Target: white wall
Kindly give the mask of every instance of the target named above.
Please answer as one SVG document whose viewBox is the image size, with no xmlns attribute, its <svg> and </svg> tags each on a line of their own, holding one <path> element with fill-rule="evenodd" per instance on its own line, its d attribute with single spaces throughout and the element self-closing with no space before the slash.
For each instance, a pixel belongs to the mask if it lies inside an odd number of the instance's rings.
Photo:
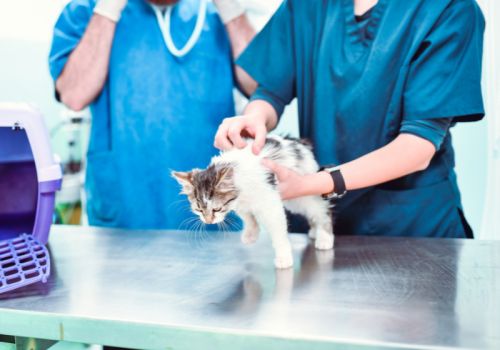
<svg viewBox="0 0 500 350">
<path fill-rule="evenodd" d="M 487 141 L 486 155 L 487 159 L 487 172 L 485 196 L 481 227 L 479 238 L 484 239 L 495 239 L 500 240 L 500 227 L 499 223 L 500 217 L 500 4 L 498 0 L 478 0 L 479 3 L 483 10 L 487 22 L 485 38 L 485 53 L 483 81 L 487 118 L 486 117 L 487 131 L 483 136 Z M 470 169 L 471 177 L 471 181 L 475 180 L 471 174 L 476 170 Z M 471 193 L 473 186 L 471 184 Z"/>
<path fill-rule="evenodd" d="M 486 117 L 483 121 L 470 124 L 466 123 L 459 125 L 452 130 L 456 155 L 458 181 L 462 192 L 462 197 L 465 213 L 478 238 L 483 239 L 495 239 L 500 240 L 500 230 L 499 226 L 500 212 L 500 86 L 500 3 L 496 0 L 478 0 L 484 14 L 487 23 L 486 27 L 483 72 L 483 92 L 485 101 Z"/>
<path fill-rule="evenodd" d="M 60 0 L 0 0 L 0 101 L 19 102 L 28 102 L 38 107 L 44 115 L 49 128 L 53 127 L 60 119 L 60 115 L 63 109 L 55 100 L 52 80 L 48 70 L 48 56 L 53 25 L 66 1 Z M 65 156 L 64 138 L 60 137 L 53 141 L 54 147 L 61 156 Z"/>
</svg>

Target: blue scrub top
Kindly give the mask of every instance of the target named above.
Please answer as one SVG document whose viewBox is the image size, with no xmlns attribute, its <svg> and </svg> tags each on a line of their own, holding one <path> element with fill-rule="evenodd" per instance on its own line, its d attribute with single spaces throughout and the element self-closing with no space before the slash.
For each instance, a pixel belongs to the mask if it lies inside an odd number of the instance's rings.
<svg viewBox="0 0 500 350">
<path fill-rule="evenodd" d="M 403 130 L 401 125 L 415 125 L 430 120 L 452 118 L 452 122 L 480 120 L 484 114 L 480 83 L 484 24 L 484 20 L 479 8 L 474 0 L 380 0 L 372 10 L 368 24 L 357 23 L 354 15 L 353 0 L 307 1 L 289 0 L 284 2 L 261 33 L 257 36 L 237 62 L 260 84 L 252 99 L 262 99 L 271 103 L 279 114 L 294 97 L 298 98 L 300 134 L 313 142 L 317 159 L 322 165 L 343 164 L 388 144 Z M 428 169 L 375 187 L 350 192 L 335 206 L 336 233 L 343 234 L 400 236 L 465 237 L 465 226 L 461 219 L 461 202 L 454 169 L 454 156 L 450 134 L 448 130 Z"/>
<path fill-rule="evenodd" d="M 223 118 L 234 115 L 232 61 L 227 35 L 213 5 L 209 2 L 206 21 L 200 38 L 192 50 L 182 58 L 176 58 L 167 50 L 153 10 L 145 0 L 129 0 L 117 25 L 110 59 L 108 79 L 101 93 L 91 106 L 92 120 L 86 179 L 89 222 L 93 225 L 133 228 L 189 228 L 186 219 L 192 217 L 186 198 L 179 196 L 179 185 L 170 177 L 170 170 L 188 170 L 195 167 L 205 167 L 217 152 L 213 147 L 213 138 Z M 50 57 L 50 70 L 54 81 L 58 78 L 69 56 L 80 40 L 92 15 L 95 2 L 90 0 L 73 0 L 66 7 L 56 23 Z M 172 11 L 172 36 L 177 47 L 183 47 L 193 30 L 197 17 L 199 0 L 182 0 Z"/>
</svg>

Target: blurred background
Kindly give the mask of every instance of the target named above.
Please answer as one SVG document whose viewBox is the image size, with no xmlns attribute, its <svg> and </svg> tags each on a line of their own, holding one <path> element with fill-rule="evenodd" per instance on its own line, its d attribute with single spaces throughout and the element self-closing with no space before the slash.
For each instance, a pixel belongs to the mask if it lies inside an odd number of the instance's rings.
<svg viewBox="0 0 500 350">
<path fill-rule="evenodd" d="M 57 194 L 57 219 L 59 223 L 86 224 L 83 208 L 85 204 L 82 188 L 84 178 L 85 158 L 90 118 L 87 109 L 76 114 L 55 101 L 53 83 L 48 72 L 48 56 L 53 26 L 67 0 L 0 0 L 0 101 L 27 102 L 37 107 L 44 115 L 50 131 L 53 148 L 62 160 L 65 172 L 62 191 Z M 496 229 L 500 211 L 500 67 L 500 3 L 496 0 L 478 0 L 487 22 L 483 76 L 483 86 L 487 115 L 483 121 L 471 124 L 462 124 L 452 129 L 457 159 L 457 171 L 466 216 L 474 230 L 476 237 L 482 239 L 500 239 L 500 230 Z M 256 29 L 260 29 L 280 4 L 281 0 L 248 0 L 241 2 L 249 8 L 249 16 Z M 294 101 L 287 109 L 276 132 L 298 135 L 296 103 Z M 235 91 L 235 98 L 240 109 L 244 102 L 244 98 Z"/>
</svg>

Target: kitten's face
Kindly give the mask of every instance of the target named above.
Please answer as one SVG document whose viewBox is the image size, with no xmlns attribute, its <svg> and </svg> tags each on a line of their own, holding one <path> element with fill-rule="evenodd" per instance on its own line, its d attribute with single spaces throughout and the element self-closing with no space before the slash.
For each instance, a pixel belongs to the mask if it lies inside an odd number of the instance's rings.
<svg viewBox="0 0 500 350">
<path fill-rule="evenodd" d="M 207 224 L 216 224 L 223 221 L 228 213 L 233 209 L 238 193 L 234 185 L 233 176 L 233 167 L 229 164 L 218 164 L 209 166 L 206 170 L 195 169 L 189 172 L 172 172 L 172 176 L 182 185 L 182 193 L 187 195 L 191 205 L 191 210 L 199 217 L 201 221 Z"/>
</svg>

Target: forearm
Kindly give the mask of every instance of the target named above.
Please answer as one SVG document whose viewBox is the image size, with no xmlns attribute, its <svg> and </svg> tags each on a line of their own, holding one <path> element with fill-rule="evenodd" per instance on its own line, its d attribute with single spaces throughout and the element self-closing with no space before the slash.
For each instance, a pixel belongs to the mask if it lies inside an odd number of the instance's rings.
<svg viewBox="0 0 500 350">
<path fill-rule="evenodd" d="M 256 33 L 245 14 L 243 14 L 226 23 L 226 28 L 230 40 L 233 59 L 235 60 L 245 49 L 252 40 Z M 240 67 L 234 64 L 235 70 L 235 74 L 237 82 L 241 90 L 248 96 L 250 96 L 257 89 L 257 82 Z"/>
<path fill-rule="evenodd" d="M 74 110 L 81 110 L 91 103 L 101 91 L 107 78 L 110 54 L 116 25 L 114 21 L 98 14 L 94 14 L 79 44 L 71 54 L 60 76 L 56 82 L 56 88 L 60 95 L 62 102 L 70 108 Z"/>
<path fill-rule="evenodd" d="M 380 184 L 426 169 L 432 158 L 435 153 L 435 148 L 432 143 L 420 137 L 408 134 L 400 134 L 395 140 L 383 147 L 359 158 L 340 166 L 340 170 L 344 178 L 347 190 L 354 190 L 374 186 Z M 316 195 L 333 192 L 333 182 L 329 174 L 325 172 L 320 172 L 316 174 L 309 175 L 305 182 L 305 194 Z"/>
<path fill-rule="evenodd" d="M 244 115 L 249 117 L 258 119 L 265 123 L 266 128 L 268 131 L 272 130 L 276 127 L 278 120 L 278 116 L 275 110 L 272 105 L 267 102 L 263 100 L 255 100 L 250 102 L 249 102 L 244 111 Z"/>
</svg>

